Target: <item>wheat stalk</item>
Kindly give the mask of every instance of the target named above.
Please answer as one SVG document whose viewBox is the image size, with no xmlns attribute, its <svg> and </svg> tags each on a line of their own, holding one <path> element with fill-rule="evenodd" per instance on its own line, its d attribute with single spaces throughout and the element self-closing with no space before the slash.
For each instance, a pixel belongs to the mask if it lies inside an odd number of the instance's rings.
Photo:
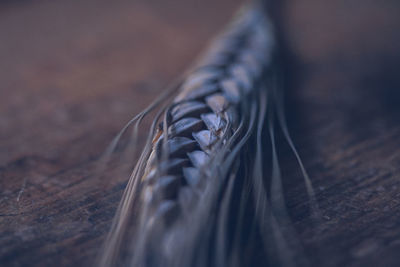
<svg viewBox="0 0 400 267">
<path fill-rule="evenodd" d="M 272 77 L 276 70 L 274 58 L 275 43 L 271 26 L 260 6 L 252 6 L 242 10 L 230 26 L 214 42 L 191 71 L 170 93 L 177 93 L 171 102 L 166 102 L 154 119 L 148 141 L 128 183 L 100 262 L 104 266 L 115 265 L 125 246 L 124 263 L 133 266 L 240 266 L 249 264 L 249 251 L 259 242 L 264 249 L 266 257 L 271 264 L 292 266 L 296 258 L 285 239 L 290 227 L 281 228 L 278 224 L 288 225 L 281 191 L 279 168 L 276 158 L 273 124 L 273 110 L 269 116 L 269 127 L 274 161 L 272 177 L 271 197 L 268 196 L 263 164 L 262 137 L 266 111 L 276 109 L 278 119 L 286 134 L 286 128 L 282 110 L 273 106 L 277 104 L 276 83 Z M 136 118 L 139 122 L 147 111 Z M 308 191 L 312 195 L 311 184 Z M 136 228 L 133 232 L 128 228 Z M 309 179 L 305 176 L 307 184 Z"/>
</svg>

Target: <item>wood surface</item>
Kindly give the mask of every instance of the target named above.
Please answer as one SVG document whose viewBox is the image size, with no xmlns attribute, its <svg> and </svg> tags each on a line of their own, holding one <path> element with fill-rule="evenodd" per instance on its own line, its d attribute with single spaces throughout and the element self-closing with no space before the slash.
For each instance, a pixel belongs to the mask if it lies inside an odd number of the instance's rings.
<svg viewBox="0 0 400 267">
<path fill-rule="evenodd" d="M 98 171 L 99 159 L 112 139 L 129 119 L 157 97 L 169 82 L 178 77 L 229 19 L 241 1 L 149 0 L 127 1 L 121 0 L 23 1 L 0 1 L 0 266 L 86 266 L 92 264 L 110 225 L 128 176 L 121 168 L 129 166 L 119 149 L 102 175 Z M 287 204 L 296 229 L 312 266 L 400 266 L 400 126 L 400 33 L 400 1 L 346 0 L 329 1 L 313 0 L 284 0 L 277 3 L 275 11 L 286 69 L 286 108 L 290 131 L 313 181 L 322 214 L 321 222 L 310 218 L 305 190 L 298 165 L 284 140 L 279 139 L 278 150 L 282 167 Z M 139 138 L 143 141 L 146 133 L 144 126 Z"/>
</svg>

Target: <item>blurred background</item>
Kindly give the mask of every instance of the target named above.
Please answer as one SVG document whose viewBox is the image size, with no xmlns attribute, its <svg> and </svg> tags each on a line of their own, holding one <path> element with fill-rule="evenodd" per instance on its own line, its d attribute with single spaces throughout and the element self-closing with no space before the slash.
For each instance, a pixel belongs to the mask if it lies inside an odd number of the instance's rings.
<svg viewBox="0 0 400 267">
<path fill-rule="evenodd" d="M 0 1 L 0 266 L 85 266 L 92 262 L 109 227 L 128 177 L 111 170 L 101 176 L 94 175 L 96 164 L 109 143 L 127 121 L 160 94 L 167 84 L 182 73 L 230 19 L 239 6 L 246 1 L 236 0 L 134 0 L 70 0 Z M 400 232 L 400 186 L 399 182 L 400 150 L 400 45 L 400 2 L 393 0 L 374 1 L 370 0 L 284 0 L 272 1 L 274 18 L 286 71 L 286 107 L 290 130 L 315 187 L 323 218 L 320 228 L 311 227 L 305 192 L 299 170 L 289 149 L 283 142 L 278 146 L 284 177 L 287 204 L 295 226 L 312 266 L 399 266 Z"/>
</svg>

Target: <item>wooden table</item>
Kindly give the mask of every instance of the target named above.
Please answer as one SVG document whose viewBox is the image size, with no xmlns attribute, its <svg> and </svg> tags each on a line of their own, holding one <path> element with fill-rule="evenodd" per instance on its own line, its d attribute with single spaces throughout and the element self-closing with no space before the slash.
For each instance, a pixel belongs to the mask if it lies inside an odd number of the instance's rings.
<svg viewBox="0 0 400 267">
<path fill-rule="evenodd" d="M 166 84 L 183 71 L 228 20 L 241 1 L 152 0 L 124 1 L 89 0 L 81 1 L 2 1 L 0 7 L 0 266 L 85 266 L 92 263 L 107 232 L 127 179 L 127 174 L 122 169 L 135 161 L 126 162 L 122 153 L 117 151 L 102 176 L 97 171 L 99 157 L 122 126 L 161 92 Z M 279 32 L 284 44 L 288 73 L 286 77 L 286 104 L 290 131 L 313 181 L 323 217 L 319 227 L 313 227 L 300 172 L 292 154 L 283 140 L 278 143 L 288 208 L 312 266 L 400 266 L 400 232 L 400 126 L 400 75 L 400 33 L 400 2 L 360 0 L 349 1 L 283 0 L 278 7 Z M 146 130 L 140 132 L 141 141 L 145 136 Z"/>
</svg>

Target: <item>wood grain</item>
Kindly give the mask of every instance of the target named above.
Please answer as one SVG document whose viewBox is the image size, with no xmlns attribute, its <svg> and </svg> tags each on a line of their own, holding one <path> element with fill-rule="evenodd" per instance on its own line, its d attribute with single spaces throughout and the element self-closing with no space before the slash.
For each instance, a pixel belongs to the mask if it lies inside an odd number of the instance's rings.
<svg viewBox="0 0 400 267">
<path fill-rule="evenodd" d="M 124 123 L 157 96 L 168 82 L 183 72 L 213 36 L 228 20 L 240 1 L 160 1 L 107 1 L 103 0 L 67 1 L 4 1 L 0 5 L 0 266 L 84 266 L 91 264 L 108 230 L 127 178 L 118 168 L 120 161 L 118 152 L 104 175 L 95 174 L 98 158 Z M 315 228 L 309 214 L 305 192 L 298 167 L 291 152 L 282 139 L 277 146 L 283 171 L 287 203 L 296 228 L 312 266 L 398 266 L 400 243 L 399 169 L 400 163 L 400 102 L 399 49 L 400 3 L 396 1 L 353 1 L 283 0 L 277 8 L 280 35 L 283 42 L 287 74 L 286 104 L 290 130 L 313 180 L 323 217 L 321 223 Z M 146 133 L 141 131 L 141 141 Z"/>
<path fill-rule="evenodd" d="M 393 1 L 348 1 L 286 0 L 280 8 L 280 32 L 284 41 L 288 73 L 287 110 L 291 131 L 315 186 L 323 217 L 322 225 L 314 230 L 302 199 L 305 200 L 304 192 L 290 167 L 294 162 L 293 158 L 283 151 L 286 164 L 283 168 L 287 174 L 286 186 L 289 206 L 302 241 L 313 266 L 398 266 L 400 262 L 397 252 L 400 248 L 399 168 L 400 164 L 400 112 L 400 78 L 397 73 L 400 65 L 400 48 L 396 45 L 400 40 L 396 29 L 400 24 L 400 3 Z"/>
</svg>

